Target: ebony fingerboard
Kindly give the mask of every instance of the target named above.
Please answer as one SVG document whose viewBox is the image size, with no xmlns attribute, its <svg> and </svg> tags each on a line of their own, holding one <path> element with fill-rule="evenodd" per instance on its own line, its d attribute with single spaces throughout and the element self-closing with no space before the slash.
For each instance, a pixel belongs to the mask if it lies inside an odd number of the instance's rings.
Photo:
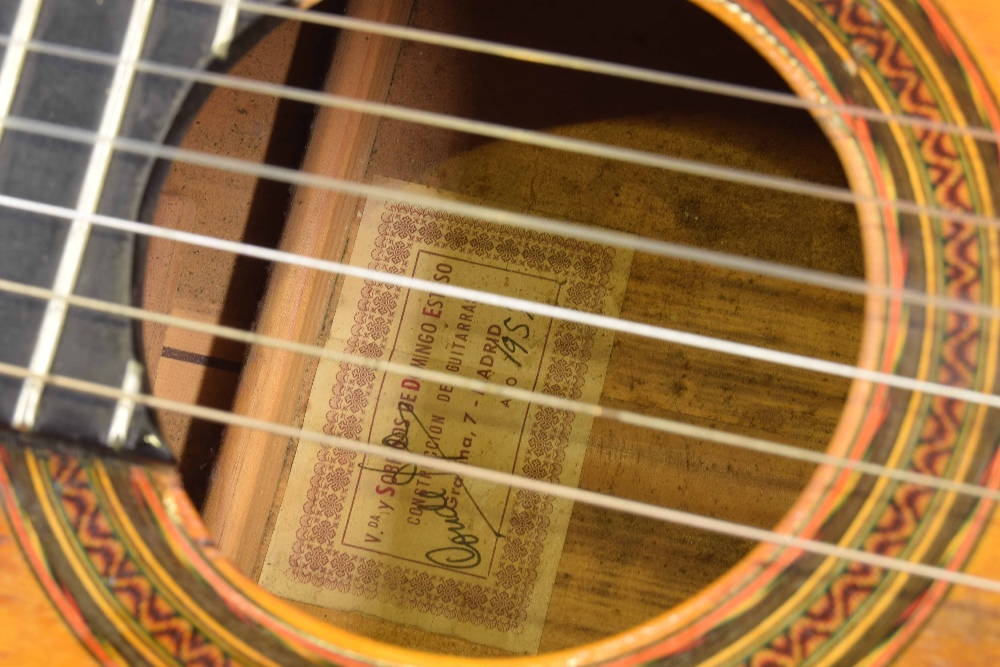
<svg viewBox="0 0 1000 667">
<path fill-rule="evenodd" d="M 10 119 L 0 138 L 0 194 L 75 210 L 93 149 L 93 134 L 99 129 L 115 69 L 108 64 L 39 52 L 29 47 L 11 106 Z M 138 355 L 134 322 L 85 309 L 70 307 L 52 365 L 52 373 L 117 387 L 121 386 L 127 363 Z M 120 57 L 134 0 L 105 0 L 101 3 L 72 0 L 44 0 L 32 36 L 32 42 L 82 49 L 81 54 Z M 0 208 L 0 278 L 45 288 L 52 288 L 71 221 L 5 207 Z M 141 59 L 188 68 L 225 68 L 227 63 L 212 60 L 211 45 L 219 17 L 219 7 L 180 0 L 157 1 L 142 37 Z M 121 137 L 155 143 L 180 140 L 185 124 L 208 92 L 185 81 L 144 73 L 139 69 L 131 82 L 119 133 Z M 73 293 L 115 303 L 130 303 L 138 292 L 136 258 L 142 254 L 131 235 L 97 226 L 91 229 Z M 150 220 L 166 165 L 149 156 L 117 149 L 111 154 L 96 213 L 132 220 Z M 44 391 L 33 431 L 80 442 L 99 444 L 105 443 L 115 401 L 48 385 Z M 29 364 L 46 308 L 45 301 L 2 293 L 0 299 L 0 361 L 24 367 Z M 10 425 L 23 381 L 5 375 L 0 378 L 0 420 Z M 269 26 L 244 13 L 238 22 L 238 40 L 230 51 L 230 61 Z M 148 411 L 137 407 L 125 449 L 138 448 L 153 427 Z M 19 8 L 0 2 L 0 30 L 10 35 Z M 22 122 L 44 122 L 52 132 L 45 137 Z M 84 130 L 81 137 L 65 137 L 66 130 Z"/>
</svg>

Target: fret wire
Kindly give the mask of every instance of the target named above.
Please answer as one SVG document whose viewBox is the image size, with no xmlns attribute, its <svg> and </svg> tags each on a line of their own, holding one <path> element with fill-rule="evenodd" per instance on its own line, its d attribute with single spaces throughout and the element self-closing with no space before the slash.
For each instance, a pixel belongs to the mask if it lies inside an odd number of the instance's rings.
<svg viewBox="0 0 1000 667">
<path fill-rule="evenodd" d="M 224 0 L 221 4 L 219 17 L 211 48 L 213 55 L 222 60 L 228 55 L 228 51 L 235 35 L 239 14 L 239 0 Z"/>
<path fill-rule="evenodd" d="M 0 70 L 0 118 L 8 117 L 17 90 L 23 66 L 28 50 L 27 45 L 31 39 L 41 7 L 41 0 L 22 0 L 12 28 L 11 39 L 5 44 L 6 50 Z M 0 138 L 4 128 L 0 125 Z"/>
<path fill-rule="evenodd" d="M 517 310 L 606 329 L 792 367 L 919 392 L 946 397 L 992 407 L 1000 407 L 1000 396 L 859 367 L 690 333 L 506 296 L 367 269 L 333 261 L 211 237 L 112 218 L 94 215 L 87 218 L 106 226 L 146 235 L 170 238 L 228 252 L 368 280 L 470 300 L 488 305 Z M 48 205 L 29 206 L 21 202 L 17 208 L 58 215 L 59 208 Z M 374 195 L 391 199 L 399 191 L 373 187 Z M 8 196 L 0 196 L 0 205 L 14 205 Z M 299 184 L 312 185 L 303 175 L 304 181 Z"/>
<path fill-rule="evenodd" d="M 936 308 L 992 318 L 1000 317 L 1000 308 L 947 297 L 934 296 L 912 289 L 874 285 L 863 280 L 709 250 L 608 230 L 598 230 L 602 236 L 593 238 L 606 245 L 647 252 L 657 255 L 731 269 L 822 287 L 848 293 L 894 299 L 913 305 Z M 416 115 L 425 113 L 277 84 L 266 83 L 231 75 L 206 72 L 139 60 L 135 67 L 139 71 L 315 104 L 393 116 L 416 122 Z M 113 64 L 117 61 L 113 56 L 89 50 L 31 40 L 27 45 L 30 51 L 104 64 Z M 441 117 L 441 126 L 467 131 L 462 123 L 479 123 L 438 114 L 427 114 Z M 561 225 L 560 229 L 550 228 L 545 231 L 576 239 L 575 224 L 550 221 L 553 225 Z M 505 128 L 512 131 L 509 140 L 518 141 L 515 137 L 524 131 Z M 0 45 L 15 41 L 7 36 L 0 35 Z M 384 114 L 379 110 L 384 107 L 396 110 Z M 561 145 L 560 150 L 572 150 Z M 563 138 L 553 137 L 553 142 Z"/>
<path fill-rule="evenodd" d="M 314 12 L 305 9 L 238 0 L 239 6 L 244 12 L 389 37 L 577 71 L 602 75 L 807 111 L 819 114 L 834 114 L 844 117 L 855 117 L 882 123 L 893 123 L 914 128 L 970 137 L 977 140 L 1000 141 L 1000 132 L 990 128 L 956 124 L 912 115 L 891 113 L 864 106 L 832 102 L 824 95 L 818 100 L 805 99 L 792 93 L 775 91 L 658 70 L 502 43 L 340 15 Z M 231 0 L 175 0 L 185 2 L 215 6 Z"/>
<path fill-rule="evenodd" d="M 151 17 L 154 0 L 135 0 L 125 32 L 120 59 L 115 69 L 98 130 L 91 144 L 92 148 L 76 205 L 77 216 L 73 219 L 62 252 L 54 281 L 54 291 L 63 295 L 72 292 L 76 284 L 89 238 L 91 224 L 83 217 L 96 212 L 113 152 L 113 140 L 118 135 L 135 73 L 134 64 L 140 55 Z M 29 365 L 33 372 L 43 374 L 52 367 L 66 319 L 66 303 L 49 301 L 43 316 Z M 12 421 L 13 427 L 23 430 L 31 430 L 37 417 L 44 385 L 41 381 L 34 377 L 25 382 L 18 396 Z"/>
<path fill-rule="evenodd" d="M 0 278 L 0 291 L 38 299 L 59 299 L 72 306 L 146 322 L 175 327 L 252 345 L 261 345 L 321 359 L 365 367 L 381 372 L 402 375 L 427 381 L 448 384 L 458 388 L 610 420 L 637 427 L 818 465 L 823 465 L 868 475 L 994 501 L 1000 500 L 1000 491 L 978 484 L 963 482 L 864 461 L 844 458 L 763 439 L 600 405 L 427 369 L 328 349 L 318 346 L 272 337 L 241 329 L 75 295 L 59 295 L 50 290 Z M 128 393 L 138 392 L 138 386 L 133 383 Z"/>
<path fill-rule="evenodd" d="M 133 359 L 127 361 L 121 389 L 125 395 L 117 402 L 109 427 L 106 439 L 108 446 L 115 450 L 122 450 L 127 443 L 128 432 L 134 412 L 135 404 L 132 396 L 142 388 L 143 368 L 141 364 Z M 62 300 L 72 304 L 65 296 Z M 53 291 L 53 298 L 59 299 Z"/>
<path fill-rule="evenodd" d="M 383 458 L 389 455 L 397 461 L 456 475 L 535 492 L 606 509 L 749 540 L 797 550 L 942 582 L 974 588 L 1000 594 L 1000 581 L 938 566 L 910 561 L 793 535 L 602 493 L 535 479 L 394 448 L 387 452 L 385 447 L 235 414 L 225 411 L 157 397 L 142 393 L 128 395 L 118 388 L 54 374 L 47 373 L 39 377 L 44 383 L 89 395 L 119 400 L 126 398 L 154 409 L 170 411 L 230 426 L 257 430 L 288 438 L 349 450 L 367 456 Z M 0 374 L 23 378 L 37 377 L 30 369 L 0 362 Z"/>
</svg>

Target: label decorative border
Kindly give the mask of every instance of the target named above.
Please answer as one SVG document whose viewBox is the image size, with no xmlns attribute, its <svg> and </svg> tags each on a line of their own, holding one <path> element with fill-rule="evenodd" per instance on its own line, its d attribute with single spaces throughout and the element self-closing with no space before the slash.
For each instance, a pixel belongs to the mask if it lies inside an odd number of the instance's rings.
<svg viewBox="0 0 1000 667">
<path fill-rule="evenodd" d="M 447 575 L 438 576 L 401 565 L 387 566 L 373 558 L 348 553 L 338 548 L 341 519 L 348 502 L 352 470 L 360 456 L 342 449 L 319 449 L 288 564 L 288 574 L 294 580 L 496 630 L 518 632 L 525 623 L 554 509 L 554 499 L 526 490 L 515 491 L 498 564 L 486 585 Z M 602 313 L 610 290 L 615 250 L 604 246 L 527 231 L 514 240 L 503 226 L 402 203 L 387 202 L 368 268 L 403 275 L 417 247 L 471 254 L 480 258 L 554 277 L 565 284 L 563 305 L 579 310 Z M 538 389 L 544 394 L 579 399 L 596 334 L 592 327 L 559 321 L 553 323 L 551 352 Z M 405 292 L 399 287 L 365 280 L 345 352 L 377 359 L 388 354 L 393 318 Z M 535 406 L 525 454 L 517 472 L 531 478 L 559 483 L 575 415 L 565 411 Z M 325 433 L 357 440 L 365 431 L 365 413 L 374 396 L 378 375 L 374 370 L 344 363 L 337 374 L 337 383 L 331 390 Z"/>
</svg>

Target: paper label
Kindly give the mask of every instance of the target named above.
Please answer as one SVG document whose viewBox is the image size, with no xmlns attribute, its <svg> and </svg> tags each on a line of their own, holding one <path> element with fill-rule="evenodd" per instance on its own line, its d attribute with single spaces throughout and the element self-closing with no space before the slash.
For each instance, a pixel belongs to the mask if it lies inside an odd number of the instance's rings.
<svg viewBox="0 0 1000 667">
<path fill-rule="evenodd" d="M 593 420 L 585 416 L 354 365 L 323 361 L 317 369 L 303 427 L 386 446 L 386 457 L 371 457 L 300 441 L 259 583 L 279 595 L 325 607 L 368 614 L 516 652 L 536 652 L 573 504 L 532 492 L 401 464 L 390 455 L 394 447 L 562 484 L 577 485 Z M 427 292 L 347 278 L 334 316 L 327 348 L 590 402 L 599 400 L 613 340 L 612 332 Z M 631 260 L 630 252 L 454 216 L 401 203 L 368 200 L 351 257 L 351 264 L 613 316 L 618 316 Z"/>
</svg>

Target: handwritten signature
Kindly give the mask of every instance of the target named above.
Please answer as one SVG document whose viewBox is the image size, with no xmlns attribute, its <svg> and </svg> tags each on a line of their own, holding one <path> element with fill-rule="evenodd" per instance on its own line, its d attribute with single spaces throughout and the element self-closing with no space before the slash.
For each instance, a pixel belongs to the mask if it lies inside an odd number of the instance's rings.
<svg viewBox="0 0 1000 667">
<path fill-rule="evenodd" d="M 415 489 L 414 494 L 425 501 L 422 506 L 423 511 L 433 513 L 442 518 L 452 536 L 449 540 L 452 546 L 441 547 L 425 552 L 425 558 L 433 564 L 456 569 L 469 569 L 481 564 L 482 557 L 476 546 L 481 541 L 476 534 L 467 531 L 467 526 L 457 512 L 457 498 L 447 498 L 447 489 L 432 491 L 428 489 Z M 410 424 L 415 423 L 430 438 L 430 433 L 420 418 L 411 410 L 401 405 L 392 432 L 380 441 L 384 446 L 409 451 Z M 362 467 L 363 470 L 381 473 L 386 483 L 401 486 L 409 485 L 419 476 L 438 476 L 452 474 L 440 472 L 422 472 L 415 464 L 401 464 L 397 469 L 387 472 L 383 469 Z M 496 538 L 504 537 L 490 522 L 460 475 L 455 475 L 466 495 Z M 439 457 L 448 460 L 460 460 L 462 456 L 448 456 L 442 451 Z"/>
<path fill-rule="evenodd" d="M 440 504 L 433 504 L 425 503 L 422 508 L 424 512 L 431 511 L 443 518 L 445 524 L 450 524 L 448 531 L 454 534 L 449 540 L 454 546 L 434 549 L 425 553 L 425 558 L 432 563 L 456 569 L 469 569 L 478 566 L 481 561 L 481 555 L 475 545 L 479 543 L 479 538 L 474 534 L 464 532 L 466 527 L 459 517 L 454 506 L 447 501 L 447 488 L 436 492 L 426 489 L 417 489 L 414 494 L 426 500 L 438 500 Z"/>
</svg>

